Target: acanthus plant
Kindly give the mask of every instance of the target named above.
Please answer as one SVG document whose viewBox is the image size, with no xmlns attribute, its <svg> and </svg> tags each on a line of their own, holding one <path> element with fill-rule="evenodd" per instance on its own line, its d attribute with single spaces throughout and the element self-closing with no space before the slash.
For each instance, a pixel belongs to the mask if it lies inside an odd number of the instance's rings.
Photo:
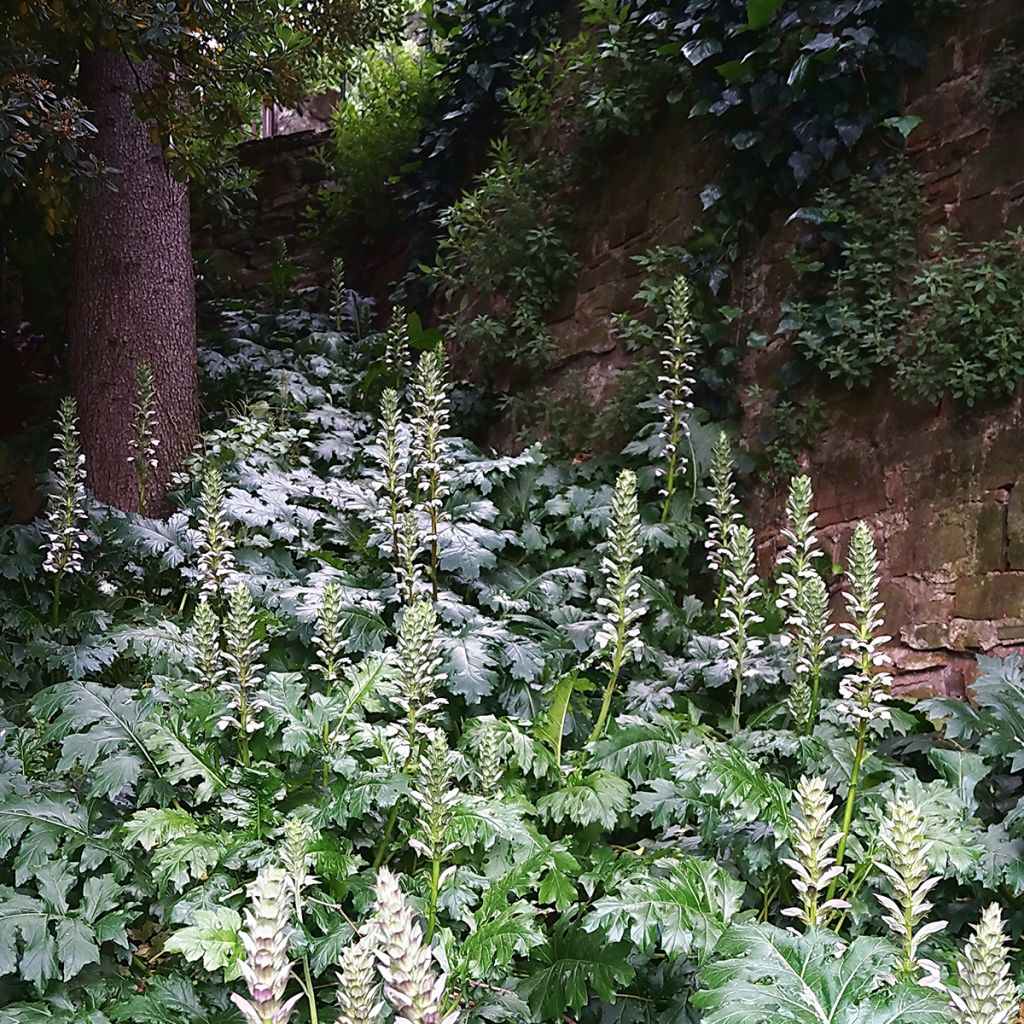
<svg viewBox="0 0 1024 1024">
<path fill-rule="evenodd" d="M 89 539 L 85 529 L 86 520 L 85 461 L 78 438 L 76 405 L 73 399 L 67 398 L 61 402 L 58 424 L 54 437 L 55 446 L 51 450 L 56 456 L 54 468 L 55 487 L 48 500 L 45 515 L 44 537 L 46 554 L 42 569 L 53 576 L 52 604 L 54 621 L 59 618 L 61 587 L 65 577 L 81 573 L 83 569 L 82 545 Z"/>
<path fill-rule="evenodd" d="M 444 503 L 448 493 L 450 467 L 448 450 L 449 406 L 448 388 L 445 379 L 445 361 L 442 351 L 422 353 L 416 369 L 412 385 L 413 415 L 412 420 L 414 469 L 417 481 L 418 501 L 426 513 L 430 525 L 425 540 L 430 552 L 431 581 L 435 601 L 438 595 L 439 555 L 438 530 L 444 511 Z"/>
<path fill-rule="evenodd" d="M 157 434 L 157 395 L 154 375 L 151 367 L 145 363 L 140 363 L 137 373 L 134 434 L 129 440 L 131 454 L 128 460 L 135 468 L 138 484 L 138 512 L 144 514 L 147 507 L 147 494 L 150 475 L 159 466 L 158 453 L 160 440 Z"/>
<path fill-rule="evenodd" d="M 171 1019 L 207 1024 L 239 1024 L 231 992 L 272 1017 L 294 997 L 289 1024 L 312 1019 L 384 1024 L 389 1013 L 469 1022 L 695 1016 L 752 1020 L 794 979 L 786 964 L 811 964 L 810 989 L 825 1000 L 838 977 L 856 979 L 833 1020 L 950 1021 L 953 993 L 974 1013 L 991 998 L 1003 1013 L 1014 997 L 1014 962 L 1001 972 L 990 914 L 956 978 L 952 965 L 986 904 L 1006 907 L 1008 933 L 1018 931 L 1024 838 L 1018 806 L 1024 674 L 1020 661 L 986 662 L 971 705 L 929 702 L 947 731 L 891 700 L 883 683 L 876 569 L 861 546 L 847 558 L 857 660 L 821 673 L 821 713 L 799 731 L 786 710 L 792 649 L 768 634 L 767 589 L 753 579 L 752 535 L 742 532 L 728 443 L 719 445 L 714 492 L 740 585 L 734 617 L 763 649 L 744 648 L 745 689 L 734 729 L 734 625 L 687 595 L 686 547 L 665 547 L 657 480 L 660 450 L 622 475 L 616 459 L 561 463 L 536 448 L 510 458 L 483 452 L 449 428 L 436 545 L 444 583 L 432 601 L 418 517 L 412 511 L 410 589 L 395 587 L 394 551 L 381 530 L 380 428 L 370 369 L 384 338 L 300 309 L 260 315 L 226 310 L 222 330 L 201 349 L 209 403 L 237 410 L 211 430 L 167 521 L 85 508 L 78 527 L 95 538 L 55 627 L 40 630 L 52 602 L 42 523 L 3 531 L 0 654 L 13 682 L 0 696 L 0 1018 L 7 1024 L 144 1024 Z M 904 958 L 871 886 L 894 898 L 876 865 L 884 850 L 879 822 L 896 798 L 914 800 L 926 834 L 931 910 L 913 929 L 949 919 L 914 952 L 938 962 L 948 995 L 923 991 L 915 975 L 885 986 Z M 865 647 L 873 700 L 881 693 L 904 742 L 866 743 L 848 828 L 832 820 L 835 801 L 846 808 L 860 718 L 845 719 L 850 696 L 863 697 Z M 374 914 L 375 862 L 393 875 L 386 897 L 403 925 L 388 955 Z M 268 987 L 248 990 L 245 909 L 259 910 Z M 249 905 L 248 886 L 278 870 L 290 879 L 282 904 Z M 287 370 L 288 406 L 272 417 L 245 396 L 276 394 Z M 830 874 L 841 833 L 848 836 L 841 877 Z M 785 909 L 817 920 L 792 936 Z M 794 876 L 782 858 L 811 866 Z"/>
<path fill-rule="evenodd" d="M 663 523 L 669 520 L 679 478 L 687 471 L 688 455 L 684 447 L 691 446 L 689 418 L 693 410 L 693 369 L 696 329 L 691 312 L 691 286 L 685 277 L 679 277 L 673 284 L 669 299 L 668 337 L 666 346 L 661 352 L 662 368 L 659 383 L 662 387 L 660 402 L 663 424 L 662 433 L 665 451 L 664 483 L 661 493 L 663 499 L 661 517 Z M 696 467 L 693 466 L 694 478 L 696 482 Z"/>
</svg>

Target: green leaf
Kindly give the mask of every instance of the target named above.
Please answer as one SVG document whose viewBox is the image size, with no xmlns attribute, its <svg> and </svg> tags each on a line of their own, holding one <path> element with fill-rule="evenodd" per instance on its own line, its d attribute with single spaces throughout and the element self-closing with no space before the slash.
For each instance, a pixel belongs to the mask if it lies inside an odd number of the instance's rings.
<svg viewBox="0 0 1024 1024">
<path fill-rule="evenodd" d="M 664 951 L 670 959 L 682 956 L 694 957 L 698 963 L 704 963 L 710 957 L 723 933 L 740 912 L 745 886 L 712 862 L 686 857 L 672 863 L 668 875 L 627 880 L 616 892 L 597 900 L 584 925 L 587 931 L 604 931 L 614 942 L 627 937 L 641 953 L 651 954 L 657 949 Z"/>
<path fill-rule="evenodd" d="M 556 762 L 560 764 L 566 716 L 571 698 L 579 678 L 576 673 L 570 673 L 559 680 L 549 694 L 549 704 L 543 719 L 536 727 L 538 737 L 549 744 L 554 753 Z"/>
<path fill-rule="evenodd" d="M 94 940 L 95 934 L 83 921 L 71 918 L 66 918 L 57 922 L 56 931 L 56 943 L 57 957 L 62 965 L 62 977 L 65 982 L 74 978 L 85 965 L 99 961 L 99 948 Z"/>
<path fill-rule="evenodd" d="M 958 793 L 965 806 L 969 808 L 972 815 L 977 809 L 978 803 L 975 797 L 976 786 L 988 775 L 989 770 L 986 761 L 980 755 L 964 751 L 936 747 L 928 752 L 929 760 L 940 773 L 948 785 Z"/>
<path fill-rule="evenodd" d="M 212 909 L 199 909 L 195 911 L 193 924 L 179 930 L 170 937 L 164 947 L 167 953 L 179 953 L 191 962 L 202 961 L 204 969 L 210 973 L 224 967 L 224 979 L 229 982 L 242 974 L 238 964 L 244 953 L 239 937 L 242 921 L 238 912 L 225 906 Z"/>
<path fill-rule="evenodd" d="M 628 809 L 631 789 L 628 782 L 608 772 L 597 771 L 589 774 L 580 780 L 569 783 L 564 788 L 542 798 L 537 802 L 538 818 L 555 823 L 571 822 L 584 827 L 594 824 L 599 824 L 609 830 L 614 828 L 620 815 Z"/>
<path fill-rule="evenodd" d="M 539 910 L 523 899 L 508 904 L 503 893 L 496 898 L 487 900 L 473 916 L 469 933 L 459 946 L 459 955 L 471 977 L 483 980 L 506 977 L 508 966 L 516 956 L 527 956 L 530 951 L 544 942 L 544 933 L 538 922 Z M 498 892 L 496 886 L 490 891 Z"/>
<path fill-rule="evenodd" d="M 595 943 L 592 937 L 563 921 L 556 929 L 547 945 L 535 951 L 529 965 L 530 973 L 520 985 L 520 992 L 526 997 L 533 1012 L 542 1020 L 559 1021 L 567 1010 L 576 1015 L 589 1002 L 592 991 L 603 1003 L 616 1003 L 619 990 L 631 982 L 635 973 L 627 958 L 631 952 L 629 943 Z"/>
<path fill-rule="evenodd" d="M 859 936 L 846 948 L 840 937 L 814 929 L 801 936 L 766 925 L 736 925 L 723 937 L 719 950 L 720 960 L 706 967 L 701 978 L 706 988 L 692 996 L 691 1004 L 704 1009 L 703 1024 L 775 1024 L 782 1019 L 793 1024 L 896 1024 L 947 1024 L 951 1018 L 942 996 L 908 983 L 889 988 L 880 985 L 880 977 L 892 969 L 896 949 L 884 940 Z"/>
<path fill-rule="evenodd" d="M 124 826 L 127 845 L 137 844 L 148 851 L 171 840 L 198 832 L 198 824 L 191 814 L 179 808 L 147 808 L 140 811 L 135 812 Z"/>
<path fill-rule="evenodd" d="M 212 1020 L 201 1005 L 191 982 L 183 977 L 168 977 L 154 976 L 147 985 L 145 993 L 133 996 L 109 1009 L 110 1019 L 121 1024 L 197 1024 L 207 1024 Z"/>
<path fill-rule="evenodd" d="M 782 6 L 784 0 L 747 0 L 747 27 L 752 30 L 757 30 L 768 24 Z"/>
<path fill-rule="evenodd" d="M 154 849 L 151 860 L 154 875 L 162 891 L 168 884 L 176 891 L 182 891 L 190 881 L 204 879 L 225 853 L 227 846 L 225 838 L 217 833 L 194 833 L 175 839 L 163 846 Z"/>
</svg>

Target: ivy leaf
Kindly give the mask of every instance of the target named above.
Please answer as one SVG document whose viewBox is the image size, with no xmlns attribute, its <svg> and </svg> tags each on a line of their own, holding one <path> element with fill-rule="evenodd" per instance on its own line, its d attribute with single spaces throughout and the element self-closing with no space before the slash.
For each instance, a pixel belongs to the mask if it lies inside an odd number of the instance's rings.
<svg viewBox="0 0 1024 1024">
<path fill-rule="evenodd" d="M 224 977 L 227 982 L 240 976 L 241 972 L 238 964 L 244 953 L 238 934 L 242 925 L 241 917 L 234 909 L 222 907 L 211 909 L 197 909 L 194 914 L 194 924 L 178 930 L 165 942 L 165 952 L 179 953 L 190 962 L 202 961 L 204 969 L 210 973 L 224 967 Z"/>
<path fill-rule="evenodd" d="M 616 1003 L 619 989 L 631 983 L 635 973 L 627 958 L 632 951 L 629 943 L 595 943 L 592 937 L 563 921 L 555 930 L 548 944 L 535 952 L 531 960 L 531 972 L 519 987 L 538 1019 L 559 1021 L 567 1010 L 576 1015 L 589 1001 L 592 990 L 603 1003 Z"/>
<path fill-rule="evenodd" d="M 721 42 L 714 38 L 706 37 L 687 42 L 682 48 L 682 53 L 691 64 L 695 66 L 712 56 L 722 52 L 723 48 Z"/>
<path fill-rule="evenodd" d="M 785 0 L 747 0 L 747 28 L 751 30 L 757 30 L 768 24 L 782 5 Z"/>
<path fill-rule="evenodd" d="M 598 823 L 608 830 L 614 829 L 620 815 L 628 808 L 631 790 L 628 782 L 606 771 L 594 771 L 578 781 L 568 784 L 564 788 L 544 797 L 537 802 L 538 818 L 556 823 L 568 821 L 583 827 Z"/>
<path fill-rule="evenodd" d="M 672 959 L 681 956 L 692 956 L 701 964 L 708 960 L 722 935 L 741 909 L 745 885 L 730 876 L 713 862 L 686 857 L 673 863 L 667 876 L 630 879 L 619 890 L 596 901 L 593 911 L 585 918 L 584 927 L 589 932 L 602 930 L 615 942 L 626 937 L 642 952 L 649 954 L 660 948 Z"/>
</svg>

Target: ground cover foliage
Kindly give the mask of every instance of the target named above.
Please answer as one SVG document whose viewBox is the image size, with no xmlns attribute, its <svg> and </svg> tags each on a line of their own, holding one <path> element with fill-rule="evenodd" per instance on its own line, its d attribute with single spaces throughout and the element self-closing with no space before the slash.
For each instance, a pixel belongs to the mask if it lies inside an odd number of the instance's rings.
<svg viewBox="0 0 1024 1024">
<path fill-rule="evenodd" d="M 482 451 L 456 434 L 460 394 L 447 383 L 443 358 L 399 316 L 386 332 L 373 331 L 369 305 L 339 286 L 332 314 L 227 307 L 202 352 L 210 426 L 178 493 L 179 510 L 164 522 L 91 505 L 70 402 L 61 407 L 46 516 L 2 534 L 3 698 L 0 723 L 0 1020 L 31 1022 L 411 1021 L 1011 1021 L 1018 1003 L 1002 929 L 1019 934 L 1024 860 L 1024 663 L 986 661 L 971 704 L 938 699 L 913 707 L 891 698 L 871 533 L 858 528 L 836 579 L 815 538 L 809 481 L 792 482 L 785 552 L 769 579 L 754 574 L 754 537 L 739 515 L 729 444 L 692 413 L 690 288 L 678 281 L 666 316 L 661 393 L 651 399 L 652 424 L 622 460 L 553 461 L 538 447 L 509 458 Z M 145 441 L 152 412 L 140 387 L 138 468 L 160 457 Z M 707 562 L 714 582 L 698 601 L 693 572 Z"/>
</svg>

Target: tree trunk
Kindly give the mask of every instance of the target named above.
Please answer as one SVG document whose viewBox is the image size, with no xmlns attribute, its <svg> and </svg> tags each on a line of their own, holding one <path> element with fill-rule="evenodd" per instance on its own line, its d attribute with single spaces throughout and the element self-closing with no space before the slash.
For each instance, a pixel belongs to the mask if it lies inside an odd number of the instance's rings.
<svg viewBox="0 0 1024 1024">
<path fill-rule="evenodd" d="M 79 89 L 98 129 L 92 148 L 102 163 L 114 169 L 114 190 L 107 189 L 84 202 L 74 235 L 69 313 L 70 365 L 73 390 L 77 400 L 89 488 L 99 500 L 129 511 L 139 506 L 139 481 L 130 443 L 135 434 L 137 375 L 140 364 L 147 363 L 155 376 L 158 449 L 158 467 L 148 473 L 146 505 L 151 514 L 165 513 L 168 482 L 192 448 L 198 432 L 198 410 L 195 296 L 187 186 L 171 177 L 159 143 L 153 139 L 150 128 L 135 117 L 132 96 L 160 80 L 157 67 L 100 48 L 81 54 Z"/>
</svg>

